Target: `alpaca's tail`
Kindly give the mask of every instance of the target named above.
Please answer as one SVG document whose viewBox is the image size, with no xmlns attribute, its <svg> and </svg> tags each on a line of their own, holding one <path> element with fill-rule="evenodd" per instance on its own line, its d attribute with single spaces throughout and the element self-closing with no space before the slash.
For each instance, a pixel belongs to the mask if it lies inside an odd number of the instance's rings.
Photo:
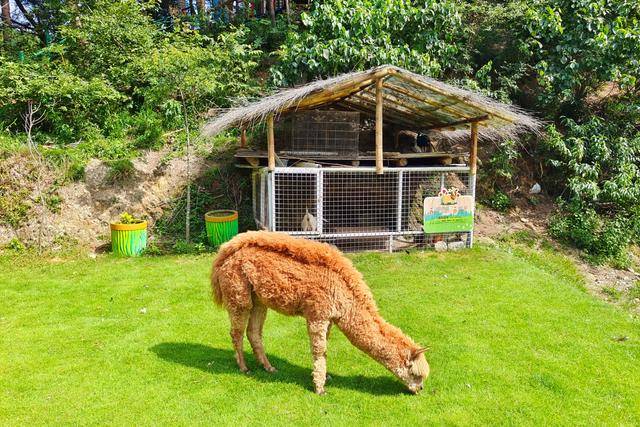
<svg viewBox="0 0 640 427">
<path fill-rule="evenodd" d="M 219 306 L 223 305 L 222 297 L 222 293 L 219 281 L 219 277 L 216 273 L 216 269 L 214 267 L 211 274 L 211 283 L 213 299 L 215 304 Z"/>
<path fill-rule="evenodd" d="M 214 259 L 211 274 L 211 281 L 212 293 L 215 304 L 219 306 L 223 306 L 222 291 L 220 285 L 220 271 L 222 266 L 229 256 L 239 249 L 237 243 L 238 237 L 222 245 L 219 250 L 217 255 Z"/>
</svg>

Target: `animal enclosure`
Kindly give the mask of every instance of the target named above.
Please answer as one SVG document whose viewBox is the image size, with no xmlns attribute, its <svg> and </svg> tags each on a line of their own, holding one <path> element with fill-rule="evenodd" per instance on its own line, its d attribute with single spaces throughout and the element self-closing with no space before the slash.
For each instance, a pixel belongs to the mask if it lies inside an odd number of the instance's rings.
<svg viewBox="0 0 640 427">
<path fill-rule="evenodd" d="M 446 167 L 396 168 L 386 168 L 383 175 L 376 174 L 375 168 L 358 167 L 312 168 L 280 167 L 271 172 L 266 168 L 256 170 L 253 175 L 255 220 L 259 227 L 267 230 L 284 232 L 331 243 L 346 251 L 379 250 L 391 251 L 431 245 L 438 241 L 457 242 L 466 247 L 472 244 L 473 230 L 424 234 L 424 198 L 437 196 L 443 188 L 455 189 L 459 195 L 474 198 L 475 181 L 467 166 Z"/>
<path fill-rule="evenodd" d="M 331 243 L 346 251 L 380 250 L 389 251 L 432 246 L 437 250 L 452 250 L 472 246 L 477 165 L 478 141 L 517 137 L 521 133 L 537 132 L 542 123 L 520 109 L 391 65 L 385 65 L 365 71 L 342 75 L 277 92 L 253 103 L 234 108 L 210 121 L 204 128 L 205 134 L 214 135 L 233 126 L 239 128 L 240 149 L 235 153 L 239 167 L 253 168 L 253 196 L 255 220 L 259 228 L 302 236 Z M 252 135 L 258 137 L 249 144 L 247 133 L 248 128 L 260 129 Z M 468 144 L 468 153 L 460 149 L 460 143 Z"/>
</svg>

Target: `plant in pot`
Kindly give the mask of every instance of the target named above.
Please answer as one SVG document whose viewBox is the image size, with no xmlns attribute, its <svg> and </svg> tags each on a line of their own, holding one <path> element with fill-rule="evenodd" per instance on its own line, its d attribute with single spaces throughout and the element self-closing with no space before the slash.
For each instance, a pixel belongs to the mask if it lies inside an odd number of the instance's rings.
<svg viewBox="0 0 640 427">
<path fill-rule="evenodd" d="M 147 221 L 137 218 L 127 212 L 123 212 L 118 221 L 110 224 L 111 232 L 112 250 L 114 254 L 121 256 L 140 256 L 145 249 L 147 244 Z"/>
<path fill-rule="evenodd" d="M 238 234 L 238 212 L 234 210 L 213 210 L 215 211 L 210 211 L 205 214 L 205 220 L 206 230 L 209 242 L 212 246 L 217 247 L 223 243 L 231 239 Z"/>
</svg>

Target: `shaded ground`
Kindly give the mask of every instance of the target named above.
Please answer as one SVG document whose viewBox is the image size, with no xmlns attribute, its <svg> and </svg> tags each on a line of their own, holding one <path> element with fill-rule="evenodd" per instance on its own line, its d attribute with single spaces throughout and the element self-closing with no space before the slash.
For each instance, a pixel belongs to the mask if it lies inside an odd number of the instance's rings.
<svg viewBox="0 0 640 427">
<path fill-rule="evenodd" d="M 0 424 L 159 424 L 228 423 L 257 424 L 311 423 L 332 424 L 499 424 L 640 424 L 640 324 L 622 310 L 590 296 L 572 262 L 549 251 L 483 246 L 455 253 L 367 254 L 353 257 L 371 287 L 384 316 L 431 350 L 427 355 L 433 371 L 421 396 L 410 396 L 388 372 L 354 348 L 336 329 L 329 338 L 328 369 L 333 378 L 324 397 L 316 397 L 311 391 L 311 362 L 303 320 L 270 313 L 266 323 L 265 346 L 279 372 L 273 375 L 257 370 L 249 376 L 238 373 L 232 356 L 226 314 L 212 305 L 207 282 L 211 256 L 116 259 L 108 256 L 57 263 L 0 258 Z"/>
</svg>

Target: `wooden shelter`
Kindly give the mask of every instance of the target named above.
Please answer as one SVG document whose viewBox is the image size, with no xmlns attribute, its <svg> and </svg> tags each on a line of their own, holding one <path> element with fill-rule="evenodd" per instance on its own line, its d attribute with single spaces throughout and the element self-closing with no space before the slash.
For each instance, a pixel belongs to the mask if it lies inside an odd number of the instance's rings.
<svg viewBox="0 0 640 427">
<path fill-rule="evenodd" d="M 322 234 L 323 221 L 313 230 L 318 239 L 346 235 L 393 233 L 398 236 L 407 231 L 403 227 L 408 221 L 401 205 L 412 204 L 430 186 L 424 180 L 415 188 L 404 189 L 402 167 L 414 168 L 403 170 L 408 174 L 413 172 L 425 177 L 430 174 L 466 173 L 466 193 L 474 197 L 478 141 L 517 137 L 521 133 L 538 132 L 541 124 L 537 119 L 514 106 L 501 103 L 481 95 L 394 66 L 386 65 L 365 71 L 351 73 L 284 90 L 251 103 L 227 111 L 208 122 L 203 129 L 204 135 L 213 135 L 232 127 L 241 129 L 239 156 L 256 168 L 260 167 L 262 159 L 266 159 L 265 179 L 274 186 L 265 197 L 276 198 L 283 193 L 276 188 L 277 182 L 269 173 L 294 174 L 299 178 L 301 171 L 282 166 L 294 164 L 296 160 L 304 160 L 307 167 L 309 162 L 330 163 L 334 166 L 317 173 L 313 187 L 318 200 L 314 204 L 313 213 L 305 212 L 314 217 L 326 218 L 322 203 L 333 189 L 324 184 L 319 174 L 346 173 L 345 167 L 352 167 L 351 173 L 395 174 L 399 180 L 389 181 L 369 203 L 383 205 L 391 198 L 397 198 L 397 208 L 392 216 L 398 225 L 393 231 L 389 225 L 362 226 L 348 225 L 335 227 L 332 234 Z M 431 136 L 452 141 L 468 141 L 468 164 L 455 163 L 453 153 L 429 152 L 401 152 L 399 141 L 407 133 L 427 139 Z M 246 129 L 253 126 L 265 124 L 265 150 L 246 148 Z M 278 226 L 276 207 L 265 215 L 265 228 L 286 230 Z M 367 178 L 369 187 L 376 182 L 386 182 L 381 179 Z M 343 150 L 347 145 L 356 147 L 347 156 Z M 402 192 L 418 190 L 422 193 L 408 196 Z M 437 189 L 446 189 L 443 177 Z M 297 144 L 294 151 L 287 145 L 292 141 Z M 294 216 L 304 214 L 299 205 Z M 366 135 L 371 135 L 370 147 Z M 471 245 L 471 233 L 466 244 Z M 342 185 L 351 186 L 347 180 Z"/>
</svg>

